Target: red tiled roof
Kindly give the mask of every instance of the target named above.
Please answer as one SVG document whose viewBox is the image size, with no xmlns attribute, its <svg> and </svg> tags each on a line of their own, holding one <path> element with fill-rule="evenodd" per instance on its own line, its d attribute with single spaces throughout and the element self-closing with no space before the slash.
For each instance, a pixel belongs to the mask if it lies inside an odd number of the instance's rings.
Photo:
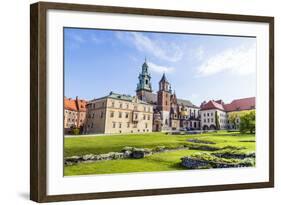
<svg viewBox="0 0 281 205">
<path fill-rule="evenodd" d="M 255 97 L 249 97 L 251 98 L 236 99 L 231 102 L 232 103 L 226 104 L 224 106 L 225 111 L 229 112 L 231 111 L 235 111 L 248 110 L 255 109 Z"/>
<path fill-rule="evenodd" d="M 65 96 L 64 101 L 64 109 L 75 111 L 80 111 L 85 112 L 86 110 L 86 105 L 87 101 L 85 100 L 81 100 L 77 98 L 76 99 L 66 98 Z"/>
<path fill-rule="evenodd" d="M 213 100 L 210 100 L 209 102 L 202 105 L 201 110 L 206 110 L 215 109 L 224 110 L 224 108 L 222 104 L 220 104 Z"/>
<path fill-rule="evenodd" d="M 224 104 L 222 100 L 215 100 L 217 101 L 211 100 L 207 103 L 203 102 L 200 107 L 201 107 L 201 110 L 205 110 L 216 109 L 222 110 L 228 112 L 235 111 L 248 110 L 255 109 L 255 97 L 250 97 L 248 98 L 236 99 L 232 101 L 232 102 L 228 104 Z"/>
</svg>

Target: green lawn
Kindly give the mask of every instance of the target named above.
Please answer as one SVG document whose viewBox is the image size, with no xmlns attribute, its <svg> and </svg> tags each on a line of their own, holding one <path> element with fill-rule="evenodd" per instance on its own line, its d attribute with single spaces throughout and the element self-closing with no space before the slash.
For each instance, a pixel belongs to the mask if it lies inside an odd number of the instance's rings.
<svg viewBox="0 0 281 205">
<path fill-rule="evenodd" d="M 251 151 L 255 151 L 255 135 L 222 131 L 215 133 L 209 133 L 197 135 L 167 135 L 163 133 L 132 134 L 122 135 L 78 137 L 72 138 L 65 138 L 65 144 L 64 153 L 66 157 L 78 155 L 79 156 L 87 154 L 98 154 L 111 152 L 113 151 L 120 152 L 124 146 L 128 146 L 142 148 L 154 148 L 158 146 L 165 146 L 171 148 L 175 148 L 182 145 L 194 147 L 193 146 L 203 145 L 213 147 L 220 149 L 228 148 L 230 146 L 233 148 L 239 148 L 246 152 Z M 195 150 L 191 149 L 189 150 L 178 150 L 155 154 L 141 159 L 126 159 L 118 160 L 102 161 L 91 163 L 82 163 L 65 167 L 64 174 L 68 176 L 71 175 L 99 174 L 119 173 L 138 172 L 163 171 L 176 170 L 183 170 L 184 168 L 180 166 L 180 158 L 184 156 L 189 156 L 196 153 L 208 152 L 209 151 Z M 203 144 L 190 142 L 186 141 L 189 139 L 196 139 L 213 142 L 216 144 Z"/>
</svg>

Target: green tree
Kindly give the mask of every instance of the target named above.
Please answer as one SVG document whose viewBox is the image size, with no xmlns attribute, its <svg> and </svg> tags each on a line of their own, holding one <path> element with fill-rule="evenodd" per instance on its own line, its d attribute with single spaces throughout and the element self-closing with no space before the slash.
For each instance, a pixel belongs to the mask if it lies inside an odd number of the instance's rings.
<svg viewBox="0 0 281 205">
<path fill-rule="evenodd" d="M 73 136 L 74 135 L 78 135 L 80 133 L 80 129 L 78 128 L 73 128 L 72 131 Z"/>
<path fill-rule="evenodd" d="M 229 113 L 228 118 L 229 122 L 233 124 L 235 129 L 237 128 L 237 125 L 236 120 L 239 116 L 237 112 L 232 112 L 234 113 Z"/>
<path fill-rule="evenodd" d="M 240 116 L 240 132 L 243 133 L 250 132 L 251 134 L 255 132 L 255 111 L 251 111 L 245 114 Z"/>
<path fill-rule="evenodd" d="M 215 115 L 215 119 L 216 129 L 219 130 L 220 128 L 219 120 L 218 113 L 216 110 Z"/>
</svg>

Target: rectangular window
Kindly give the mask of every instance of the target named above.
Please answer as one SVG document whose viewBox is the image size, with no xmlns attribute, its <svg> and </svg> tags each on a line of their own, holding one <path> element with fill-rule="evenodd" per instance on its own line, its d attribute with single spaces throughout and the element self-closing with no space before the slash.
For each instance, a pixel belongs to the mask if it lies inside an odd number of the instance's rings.
<svg viewBox="0 0 281 205">
<path fill-rule="evenodd" d="M 123 106 L 121 102 L 119 105 L 119 108 L 122 108 Z"/>
<path fill-rule="evenodd" d="M 127 128 L 131 127 L 130 126 L 130 123 L 128 121 L 127 123 Z"/>
<path fill-rule="evenodd" d="M 115 128 L 116 127 L 116 123 L 114 122 L 113 121 L 112 127 Z"/>
<path fill-rule="evenodd" d="M 119 112 L 119 118 L 122 118 L 122 112 Z"/>
<path fill-rule="evenodd" d="M 100 118 L 103 118 L 103 112 L 100 113 Z"/>
<path fill-rule="evenodd" d="M 122 128 L 122 123 L 119 123 L 119 128 Z"/>
<path fill-rule="evenodd" d="M 125 116 L 127 119 L 129 117 L 129 113 L 126 113 Z"/>
<path fill-rule="evenodd" d="M 114 117 L 114 113 L 113 110 L 110 114 L 110 117 L 113 118 Z"/>
<path fill-rule="evenodd" d="M 148 115 L 148 120 L 150 120 L 150 115 Z"/>
<path fill-rule="evenodd" d="M 146 115 L 144 113 L 143 118 L 143 120 L 146 120 Z"/>
<path fill-rule="evenodd" d="M 145 128 L 148 128 L 148 124 L 146 122 L 145 124 Z"/>
<path fill-rule="evenodd" d="M 92 113 L 92 118 L 96 117 L 95 116 L 95 113 Z"/>
</svg>

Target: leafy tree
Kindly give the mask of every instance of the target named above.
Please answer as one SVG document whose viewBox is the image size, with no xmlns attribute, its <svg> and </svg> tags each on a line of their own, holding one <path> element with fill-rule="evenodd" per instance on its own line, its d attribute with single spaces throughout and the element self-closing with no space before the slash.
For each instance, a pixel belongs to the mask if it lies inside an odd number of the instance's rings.
<svg viewBox="0 0 281 205">
<path fill-rule="evenodd" d="M 237 125 L 236 120 L 239 116 L 240 115 L 236 112 L 231 112 L 233 113 L 229 113 L 228 118 L 229 122 L 233 124 L 235 129 L 237 128 Z"/>
<path fill-rule="evenodd" d="M 80 133 L 80 129 L 78 128 L 73 128 L 72 131 L 73 136 L 74 135 L 78 135 Z"/>
<path fill-rule="evenodd" d="M 251 134 L 255 132 L 255 111 L 251 111 L 245 114 L 240 116 L 240 132 L 243 133 L 250 132 Z"/>
<path fill-rule="evenodd" d="M 216 129 L 219 130 L 220 128 L 219 120 L 218 113 L 216 110 L 215 115 L 215 119 Z"/>
</svg>

